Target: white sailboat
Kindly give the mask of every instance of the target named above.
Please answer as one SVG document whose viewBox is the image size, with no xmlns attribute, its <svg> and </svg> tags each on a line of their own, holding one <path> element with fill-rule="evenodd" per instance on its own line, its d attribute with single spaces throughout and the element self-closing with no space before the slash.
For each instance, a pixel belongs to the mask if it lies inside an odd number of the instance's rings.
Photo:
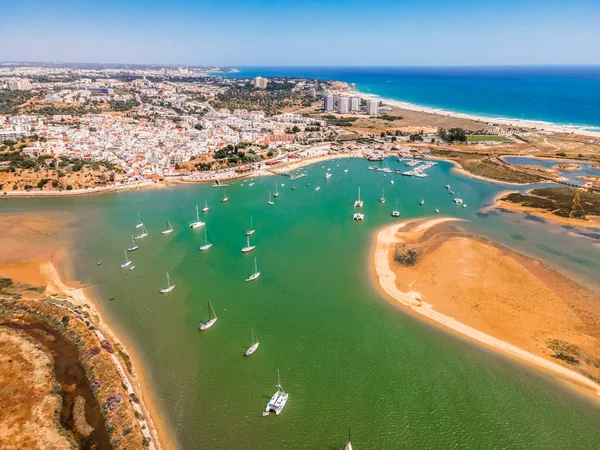
<svg viewBox="0 0 600 450">
<path fill-rule="evenodd" d="M 440 212 L 438 207 L 436 207 L 435 212 L 438 213 Z"/>
<path fill-rule="evenodd" d="M 136 228 L 141 228 L 143 226 L 143 222 L 142 221 L 139 212 L 138 215 L 138 223 L 136 224 Z"/>
<path fill-rule="evenodd" d="M 205 251 L 212 247 L 213 244 L 208 241 L 207 236 L 207 231 L 205 227 L 205 243 L 198 249 L 201 251 Z"/>
<path fill-rule="evenodd" d="M 254 273 L 249 276 L 245 281 L 247 282 L 255 280 L 260 276 L 260 272 L 258 271 L 257 264 L 257 260 L 255 257 Z"/>
<path fill-rule="evenodd" d="M 463 202 L 462 197 L 461 199 L 460 194 L 459 192 L 455 198 L 454 197 L 454 202 L 457 204 L 462 204 Z"/>
<path fill-rule="evenodd" d="M 121 268 L 124 268 L 129 266 L 132 262 L 132 261 L 128 259 L 127 253 L 128 252 L 124 251 L 125 257 L 125 261 L 121 264 Z"/>
<path fill-rule="evenodd" d="M 246 236 L 249 236 L 254 234 L 255 233 L 255 229 L 253 227 L 253 223 L 252 218 L 251 216 L 250 227 L 246 232 Z"/>
<path fill-rule="evenodd" d="M 278 375 L 277 392 L 271 397 L 263 415 L 267 415 L 271 412 L 275 412 L 278 416 L 285 406 L 287 402 L 289 395 L 284 391 L 282 386 L 281 386 L 279 370 L 278 371 Z"/>
<path fill-rule="evenodd" d="M 324 177 L 325 179 L 329 179 L 332 175 L 330 172 L 326 172 L 328 173 L 325 173 Z"/>
<path fill-rule="evenodd" d="M 271 199 L 271 190 L 269 193 L 269 198 L 267 203 L 270 205 L 274 205 L 274 203 Z"/>
<path fill-rule="evenodd" d="M 358 199 L 355 201 L 354 206 L 355 208 L 359 208 L 363 207 L 363 202 L 360 197 L 360 186 L 358 189 Z"/>
<path fill-rule="evenodd" d="M 382 196 L 380 200 L 381 203 L 385 203 L 386 199 L 385 201 L 384 190 L 384 188 L 382 188 Z"/>
<path fill-rule="evenodd" d="M 226 190 L 224 193 L 224 198 L 223 196 L 222 202 L 227 202 L 229 199 L 226 193 Z"/>
<path fill-rule="evenodd" d="M 275 197 L 275 198 L 279 196 L 277 184 L 276 183 L 275 190 L 275 194 L 274 192 L 273 197 Z"/>
<path fill-rule="evenodd" d="M 136 240 L 141 239 L 142 239 L 148 236 L 148 233 L 146 228 L 144 224 L 142 222 L 141 233 L 136 236 L 135 237 Z"/>
<path fill-rule="evenodd" d="M 320 189 L 320 187 L 317 181 L 317 186 L 315 187 L 315 191 L 319 191 Z"/>
<path fill-rule="evenodd" d="M 189 227 L 193 229 L 198 228 L 205 225 L 205 223 L 201 221 L 200 222 L 199 215 L 198 205 L 196 205 L 196 219 L 195 221 L 190 223 Z"/>
<path fill-rule="evenodd" d="M 215 322 L 216 322 L 218 318 L 214 312 L 214 310 L 210 301 L 209 299 L 208 304 L 208 320 L 200 324 L 199 329 L 201 331 L 203 331 L 213 326 Z M 211 315 L 212 312 L 212 317 Z"/>
<path fill-rule="evenodd" d="M 421 206 L 424 205 L 425 202 L 424 199 L 421 199 L 419 203 Z"/>
<path fill-rule="evenodd" d="M 344 450 L 353 450 L 353 448 L 351 442 L 351 434 L 350 429 L 349 427 L 348 434 L 348 442 L 344 448 Z"/>
<path fill-rule="evenodd" d="M 202 212 L 206 212 L 209 211 L 210 208 L 209 208 L 207 204 L 207 200 L 205 198 L 205 206 L 202 210 Z"/>
<path fill-rule="evenodd" d="M 171 285 L 170 282 L 170 280 L 168 272 L 167 273 L 167 287 L 161 289 L 160 292 L 161 293 L 167 293 L 172 291 L 175 287 L 175 285 Z"/>
<path fill-rule="evenodd" d="M 127 251 L 129 251 L 129 252 L 137 250 L 139 247 L 140 246 L 136 245 L 135 239 L 132 235 L 132 246 L 128 247 Z"/>
<path fill-rule="evenodd" d="M 165 235 L 170 233 L 173 232 L 173 228 L 168 219 L 166 219 L 167 227 L 167 229 L 163 230 L 161 233 Z"/>
<path fill-rule="evenodd" d="M 245 353 L 245 356 L 249 356 L 254 353 L 257 349 L 260 343 L 256 338 L 253 328 L 252 330 L 252 344 L 247 350 Z"/>
<path fill-rule="evenodd" d="M 398 198 L 396 201 L 396 209 L 392 212 L 392 216 L 395 217 L 399 217 L 400 215 L 400 213 L 398 209 Z"/>
<path fill-rule="evenodd" d="M 250 246 L 249 237 L 248 235 L 247 237 L 247 245 L 241 249 L 242 253 L 247 253 L 253 251 L 256 247 L 257 246 L 251 245 Z"/>
</svg>

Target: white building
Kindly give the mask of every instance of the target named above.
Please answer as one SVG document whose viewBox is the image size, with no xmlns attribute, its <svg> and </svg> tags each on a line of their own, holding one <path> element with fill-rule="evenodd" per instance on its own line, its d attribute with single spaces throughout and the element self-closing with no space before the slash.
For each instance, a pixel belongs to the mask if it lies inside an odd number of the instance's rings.
<svg viewBox="0 0 600 450">
<path fill-rule="evenodd" d="M 308 92 L 309 96 L 313 98 L 316 98 L 316 89 L 314 88 L 310 88 Z"/>
<path fill-rule="evenodd" d="M 264 89 L 266 88 L 268 83 L 268 79 L 258 76 L 253 81 L 253 86 L 256 88 L 260 89 Z"/>
<path fill-rule="evenodd" d="M 332 94 L 328 94 L 323 97 L 324 103 L 324 108 L 323 106 L 324 111 L 333 111 L 334 109 L 334 98 Z"/>
<path fill-rule="evenodd" d="M 378 113 L 378 109 L 379 101 L 377 100 L 367 100 L 366 109 L 366 113 L 369 115 L 377 115 Z"/>
<path fill-rule="evenodd" d="M 349 98 L 344 96 L 338 98 L 338 106 L 337 110 L 339 114 L 347 114 L 349 111 Z"/>
<path fill-rule="evenodd" d="M 349 107 L 350 111 L 354 112 L 355 111 L 359 111 L 360 109 L 360 98 L 358 97 L 351 97 L 349 103 Z"/>
<path fill-rule="evenodd" d="M 23 90 L 30 90 L 31 88 L 30 81 L 27 79 L 12 79 L 7 82 L 7 86 L 8 90 L 12 91 Z"/>
</svg>

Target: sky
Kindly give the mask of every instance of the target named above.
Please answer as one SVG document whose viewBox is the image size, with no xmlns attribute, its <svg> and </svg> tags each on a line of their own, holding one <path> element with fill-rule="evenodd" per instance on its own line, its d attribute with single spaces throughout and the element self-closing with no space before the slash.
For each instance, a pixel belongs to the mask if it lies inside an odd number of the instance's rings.
<svg viewBox="0 0 600 450">
<path fill-rule="evenodd" d="M 119 63 L 242 66 L 410 66 L 600 64 L 600 0 L 362 0 L 162 0 L 80 1 L 64 0 L 0 0 L 1 28 L 0 61 L 106 62 Z"/>
</svg>

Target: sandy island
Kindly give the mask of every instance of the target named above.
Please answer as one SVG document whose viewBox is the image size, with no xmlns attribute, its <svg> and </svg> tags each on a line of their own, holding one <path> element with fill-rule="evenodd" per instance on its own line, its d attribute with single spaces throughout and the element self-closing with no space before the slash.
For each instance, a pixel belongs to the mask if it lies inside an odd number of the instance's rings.
<svg viewBox="0 0 600 450">
<path fill-rule="evenodd" d="M 600 385 L 581 372 L 599 379 L 600 372 L 600 298 L 537 261 L 490 242 L 466 235 L 449 223 L 460 221 L 453 218 L 437 218 L 392 225 L 377 232 L 374 253 L 374 267 L 379 285 L 393 302 L 469 338 L 558 375 L 600 396 Z M 416 263 L 401 264 L 395 261 L 396 245 L 407 262 L 410 249 L 416 252 Z"/>
</svg>

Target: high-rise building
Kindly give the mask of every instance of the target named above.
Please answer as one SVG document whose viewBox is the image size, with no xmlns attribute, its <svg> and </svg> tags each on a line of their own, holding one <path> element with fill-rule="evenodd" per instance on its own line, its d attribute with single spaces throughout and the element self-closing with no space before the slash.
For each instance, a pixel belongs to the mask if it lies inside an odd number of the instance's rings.
<svg viewBox="0 0 600 450">
<path fill-rule="evenodd" d="M 359 111 L 360 109 L 360 98 L 358 97 L 351 97 L 349 103 L 349 107 L 350 111 Z"/>
<path fill-rule="evenodd" d="M 25 90 L 30 90 L 31 88 L 30 81 L 27 79 L 12 79 L 14 80 L 9 80 L 7 83 L 7 87 L 10 91 Z"/>
<path fill-rule="evenodd" d="M 326 94 L 323 98 L 324 102 L 324 108 L 323 106 L 324 111 L 333 111 L 334 109 L 334 99 L 333 95 L 329 93 L 330 94 Z"/>
<path fill-rule="evenodd" d="M 315 98 L 316 96 L 316 89 L 314 88 L 310 88 L 308 92 L 308 93 L 310 97 Z"/>
<path fill-rule="evenodd" d="M 253 81 L 253 86 L 256 88 L 260 89 L 264 89 L 267 87 L 268 79 L 258 76 Z"/>
<path fill-rule="evenodd" d="M 339 114 L 347 114 L 349 111 L 349 98 L 344 96 L 338 98 L 338 106 L 337 110 Z"/>
<path fill-rule="evenodd" d="M 378 100 L 367 100 L 366 109 L 366 113 L 369 115 L 376 115 L 378 114 L 378 110 L 379 102 Z"/>
</svg>

